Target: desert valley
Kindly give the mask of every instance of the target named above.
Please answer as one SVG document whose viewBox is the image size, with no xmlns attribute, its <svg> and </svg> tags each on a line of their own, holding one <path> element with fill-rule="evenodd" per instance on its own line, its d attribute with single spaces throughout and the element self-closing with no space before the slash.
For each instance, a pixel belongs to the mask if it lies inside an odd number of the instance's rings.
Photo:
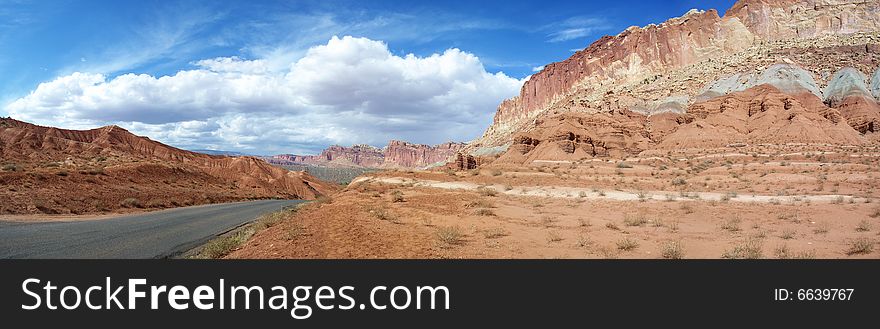
<svg viewBox="0 0 880 329">
<path fill-rule="evenodd" d="M 499 104 L 492 123 L 477 140 L 428 145 L 392 140 L 383 149 L 367 145 L 331 146 L 318 155 L 226 156 L 187 151 L 132 134 L 116 125 L 83 131 L 44 127 L 10 118 L 0 118 L 0 217 L 21 221 L 52 221 L 198 205 L 262 199 L 298 199 L 315 201 L 260 218 L 259 225 L 231 231 L 209 243 L 213 257 L 238 258 L 752 258 L 880 258 L 880 2 L 855 0 L 740 0 L 726 12 L 693 10 L 663 23 L 630 27 L 616 35 L 603 37 L 561 62 L 547 64 L 524 83 L 518 96 Z"/>
</svg>

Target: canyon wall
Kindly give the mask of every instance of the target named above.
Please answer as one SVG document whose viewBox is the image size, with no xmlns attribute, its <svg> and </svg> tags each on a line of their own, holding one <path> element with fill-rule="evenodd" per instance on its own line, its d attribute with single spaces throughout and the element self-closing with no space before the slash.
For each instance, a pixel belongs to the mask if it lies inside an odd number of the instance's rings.
<svg viewBox="0 0 880 329">
<path fill-rule="evenodd" d="M 876 70 L 880 54 L 880 2 L 857 0 L 740 0 L 721 17 L 716 10 L 701 11 L 693 10 L 680 17 L 642 27 L 630 27 L 615 36 L 605 36 L 562 62 L 549 64 L 524 84 L 519 95 L 500 104 L 492 124 L 481 138 L 469 145 L 468 152 L 476 153 L 510 143 L 514 134 L 533 125 L 536 117 L 542 113 L 576 112 L 594 113 L 627 109 L 647 113 L 668 109 L 682 110 L 694 102 L 715 81 L 745 71 L 761 72 L 774 64 L 782 63 L 795 64 L 811 73 L 823 87 L 841 67 L 850 66 L 870 74 Z"/>
</svg>

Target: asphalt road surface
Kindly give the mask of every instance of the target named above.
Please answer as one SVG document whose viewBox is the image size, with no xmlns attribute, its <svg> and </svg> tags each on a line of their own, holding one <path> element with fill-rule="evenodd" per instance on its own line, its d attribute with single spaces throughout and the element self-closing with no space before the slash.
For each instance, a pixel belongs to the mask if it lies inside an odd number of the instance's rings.
<svg viewBox="0 0 880 329">
<path fill-rule="evenodd" d="M 0 258 L 79 258 L 92 259 L 115 258 L 162 258 L 175 256 L 200 245 L 216 236 L 255 219 L 263 214 L 279 210 L 286 206 L 304 202 L 300 200 L 261 200 L 255 201 L 197 206 L 171 209 L 140 214 L 126 215 L 106 219 L 57 222 L 20 222 L 0 221 Z"/>
</svg>

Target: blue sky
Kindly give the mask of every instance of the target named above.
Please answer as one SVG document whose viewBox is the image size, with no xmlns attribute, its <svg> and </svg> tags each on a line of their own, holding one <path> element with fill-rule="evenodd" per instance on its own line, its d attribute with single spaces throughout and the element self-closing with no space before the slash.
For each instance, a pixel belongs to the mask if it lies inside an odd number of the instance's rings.
<svg viewBox="0 0 880 329">
<path fill-rule="evenodd" d="M 615 34 L 632 25 L 644 26 L 681 15 L 691 8 L 719 10 L 722 14 L 735 1 L 203 1 L 0 1 L 0 116 L 9 115 L 37 123 L 72 128 L 88 128 L 113 123 L 161 141 L 185 148 L 219 148 L 256 153 L 313 153 L 330 144 L 369 143 L 382 146 L 389 137 L 428 143 L 476 138 L 489 123 L 498 101 L 514 95 L 525 78 L 542 65 L 564 59 L 601 36 Z M 393 93 L 373 88 L 386 84 Z M 463 113 L 450 115 L 447 110 Z"/>
</svg>

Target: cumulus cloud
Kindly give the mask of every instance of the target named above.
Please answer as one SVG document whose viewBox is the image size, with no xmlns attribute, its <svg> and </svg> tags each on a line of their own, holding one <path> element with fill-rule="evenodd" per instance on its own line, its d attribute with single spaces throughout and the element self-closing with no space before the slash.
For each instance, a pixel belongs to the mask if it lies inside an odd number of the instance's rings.
<svg viewBox="0 0 880 329">
<path fill-rule="evenodd" d="M 263 59 L 248 60 L 235 57 L 212 58 L 194 62 L 195 69 L 180 71 L 174 75 L 157 77 L 141 74 L 125 74 L 110 78 L 101 74 L 76 72 L 41 84 L 28 95 L 11 102 L 6 108 L 12 117 L 41 124 L 75 128 L 86 128 L 109 124 L 117 124 L 155 139 L 181 147 L 239 150 L 261 153 L 314 152 L 329 144 L 369 143 L 382 146 L 388 139 L 399 138 L 424 143 L 438 143 L 448 140 L 468 140 L 478 136 L 489 123 L 499 102 L 516 94 L 524 80 L 514 79 L 502 73 L 488 73 L 477 56 L 454 48 L 425 57 L 393 54 L 383 42 L 347 36 L 342 38 L 333 37 L 325 44 L 310 48 L 303 57 L 280 69 L 275 69 Z"/>
</svg>

